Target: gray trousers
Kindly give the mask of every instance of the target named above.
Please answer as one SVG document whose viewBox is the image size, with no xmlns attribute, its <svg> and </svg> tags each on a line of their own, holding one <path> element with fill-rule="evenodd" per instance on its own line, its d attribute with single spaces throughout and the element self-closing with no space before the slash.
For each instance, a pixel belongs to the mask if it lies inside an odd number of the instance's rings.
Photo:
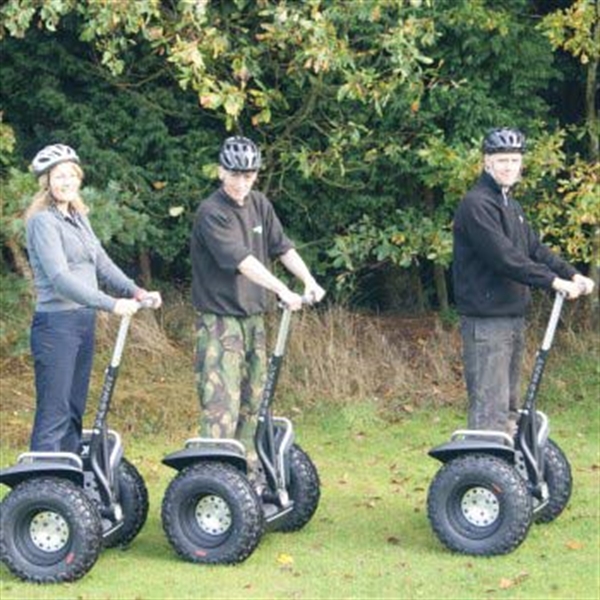
<svg viewBox="0 0 600 600">
<path fill-rule="evenodd" d="M 518 418 L 518 411 L 521 407 L 520 396 L 520 378 L 522 361 L 525 344 L 524 335 L 525 323 L 523 317 L 471 317 L 461 316 L 461 333 L 463 344 L 463 365 L 469 401 L 468 428 L 473 429 L 496 430 L 510 432 Z"/>
</svg>

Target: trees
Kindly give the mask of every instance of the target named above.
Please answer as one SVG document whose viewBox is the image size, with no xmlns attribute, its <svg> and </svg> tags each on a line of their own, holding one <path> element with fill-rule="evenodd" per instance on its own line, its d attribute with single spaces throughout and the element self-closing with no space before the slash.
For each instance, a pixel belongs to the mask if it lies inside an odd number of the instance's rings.
<svg viewBox="0 0 600 600">
<path fill-rule="evenodd" d="M 598 71 L 600 60 L 600 5 L 598 1 L 576 0 L 570 7 L 552 12 L 545 17 L 540 25 L 555 49 L 561 49 L 578 59 L 585 71 L 585 119 L 581 128 L 586 133 L 588 140 L 587 152 L 582 153 L 588 160 L 577 157 L 573 163 L 569 175 L 561 180 L 559 190 L 566 203 L 567 227 L 579 234 L 578 247 L 588 255 L 584 257 L 584 262 L 591 265 L 590 275 L 595 281 L 596 293 L 589 298 L 596 327 L 600 323 L 600 121 L 596 100 L 598 88 Z M 587 235 L 584 233 L 586 229 L 592 233 Z"/>
<path fill-rule="evenodd" d="M 561 71 L 553 59 L 550 41 L 558 47 L 580 33 L 559 37 L 566 25 L 552 19 L 561 11 L 552 9 L 543 21 L 534 0 L 510 0 L 500 5 L 482 0 L 377 0 L 282 2 L 234 0 L 212 3 L 201 0 L 46 0 L 8 0 L 1 8 L 3 116 L 16 135 L 10 165 L 23 172 L 29 157 L 52 137 L 75 145 L 85 161 L 90 197 L 100 230 L 113 254 L 147 278 L 186 279 L 190 219 L 199 200 L 212 188 L 218 144 L 226 132 L 248 133 L 263 146 L 266 166 L 259 185 L 277 202 L 278 211 L 316 269 L 329 278 L 330 288 L 351 282 L 354 292 L 370 284 L 378 272 L 409 286 L 422 308 L 430 302 L 444 309 L 450 300 L 445 277 L 451 253 L 449 230 L 454 206 L 479 169 L 478 143 L 486 128 L 505 123 L 522 127 L 533 142 L 522 199 L 551 242 L 585 264 L 590 260 L 594 183 L 582 160 L 577 128 L 561 129 L 561 115 L 554 111 L 550 89 L 560 88 Z M 564 13 L 578 33 L 590 25 L 588 3 L 578 1 L 585 13 Z M 0 165 L 2 178 L 10 177 L 7 165 Z M 581 41 L 587 57 L 594 56 Z"/>
</svg>

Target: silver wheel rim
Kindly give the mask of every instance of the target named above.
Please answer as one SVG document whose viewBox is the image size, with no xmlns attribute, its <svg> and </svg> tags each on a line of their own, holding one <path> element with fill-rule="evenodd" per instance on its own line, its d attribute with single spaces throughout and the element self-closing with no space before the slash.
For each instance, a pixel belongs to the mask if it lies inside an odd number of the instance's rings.
<svg viewBox="0 0 600 600">
<path fill-rule="evenodd" d="M 51 511 L 44 511 L 36 514 L 31 521 L 29 529 L 31 539 L 34 545 L 40 550 L 46 552 L 56 552 L 61 550 L 67 545 L 69 538 L 69 527 L 67 521 L 58 513 Z"/>
<path fill-rule="evenodd" d="M 461 510 L 463 515 L 469 523 L 479 527 L 485 527 L 491 525 L 498 519 L 500 512 L 500 506 L 496 495 L 488 489 L 483 487 L 473 487 L 468 490 L 461 499 Z"/>
<path fill-rule="evenodd" d="M 212 535 L 220 535 L 224 533 L 231 527 L 232 521 L 232 515 L 228 505 L 221 497 L 213 495 L 204 496 L 196 505 L 195 516 L 198 526 L 205 532 Z"/>
</svg>

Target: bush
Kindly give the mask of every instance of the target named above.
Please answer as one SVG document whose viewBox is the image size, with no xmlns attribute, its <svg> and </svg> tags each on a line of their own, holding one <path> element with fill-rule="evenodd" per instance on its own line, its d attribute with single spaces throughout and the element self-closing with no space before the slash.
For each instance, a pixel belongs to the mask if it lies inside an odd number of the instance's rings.
<svg viewBox="0 0 600 600">
<path fill-rule="evenodd" d="M 29 351 L 29 327 L 34 305 L 29 284 L 25 279 L 10 272 L 2 265 L 0 269 L 0 358 L 7 358 L 21 357 Z"/>
</svg>

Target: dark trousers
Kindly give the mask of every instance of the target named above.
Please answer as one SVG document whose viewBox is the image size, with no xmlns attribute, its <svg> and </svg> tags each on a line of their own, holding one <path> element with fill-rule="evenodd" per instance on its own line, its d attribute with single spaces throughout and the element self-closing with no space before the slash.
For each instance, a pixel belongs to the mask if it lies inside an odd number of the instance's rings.
<svg viewBox="0 0 600 600">
<path fill-rule="evenodd" d="M 63 451 L 79 453 L 83 415 L 85 411 L 94 351 L 96 311 L 91 308 L 53 312 L 35 312 L 31 329 L 31 349 L 34 360 L 36 395 L 36 411 L 30 446 L 32 451 Z"/>
<path fill-rule="evenodd" d="M 463 344 L 463 356 L 464 372 L 469 400 L 469 412 L 468 425 L 470 429 L 477 429 L 511 431 L 510 421 L 517 422 L 520 405 L 520 374 L 525 343 L 524 336 L 525 320 L 521 317 L 463 317 L 461 319 L 461 332 Z"/>
</svg>

